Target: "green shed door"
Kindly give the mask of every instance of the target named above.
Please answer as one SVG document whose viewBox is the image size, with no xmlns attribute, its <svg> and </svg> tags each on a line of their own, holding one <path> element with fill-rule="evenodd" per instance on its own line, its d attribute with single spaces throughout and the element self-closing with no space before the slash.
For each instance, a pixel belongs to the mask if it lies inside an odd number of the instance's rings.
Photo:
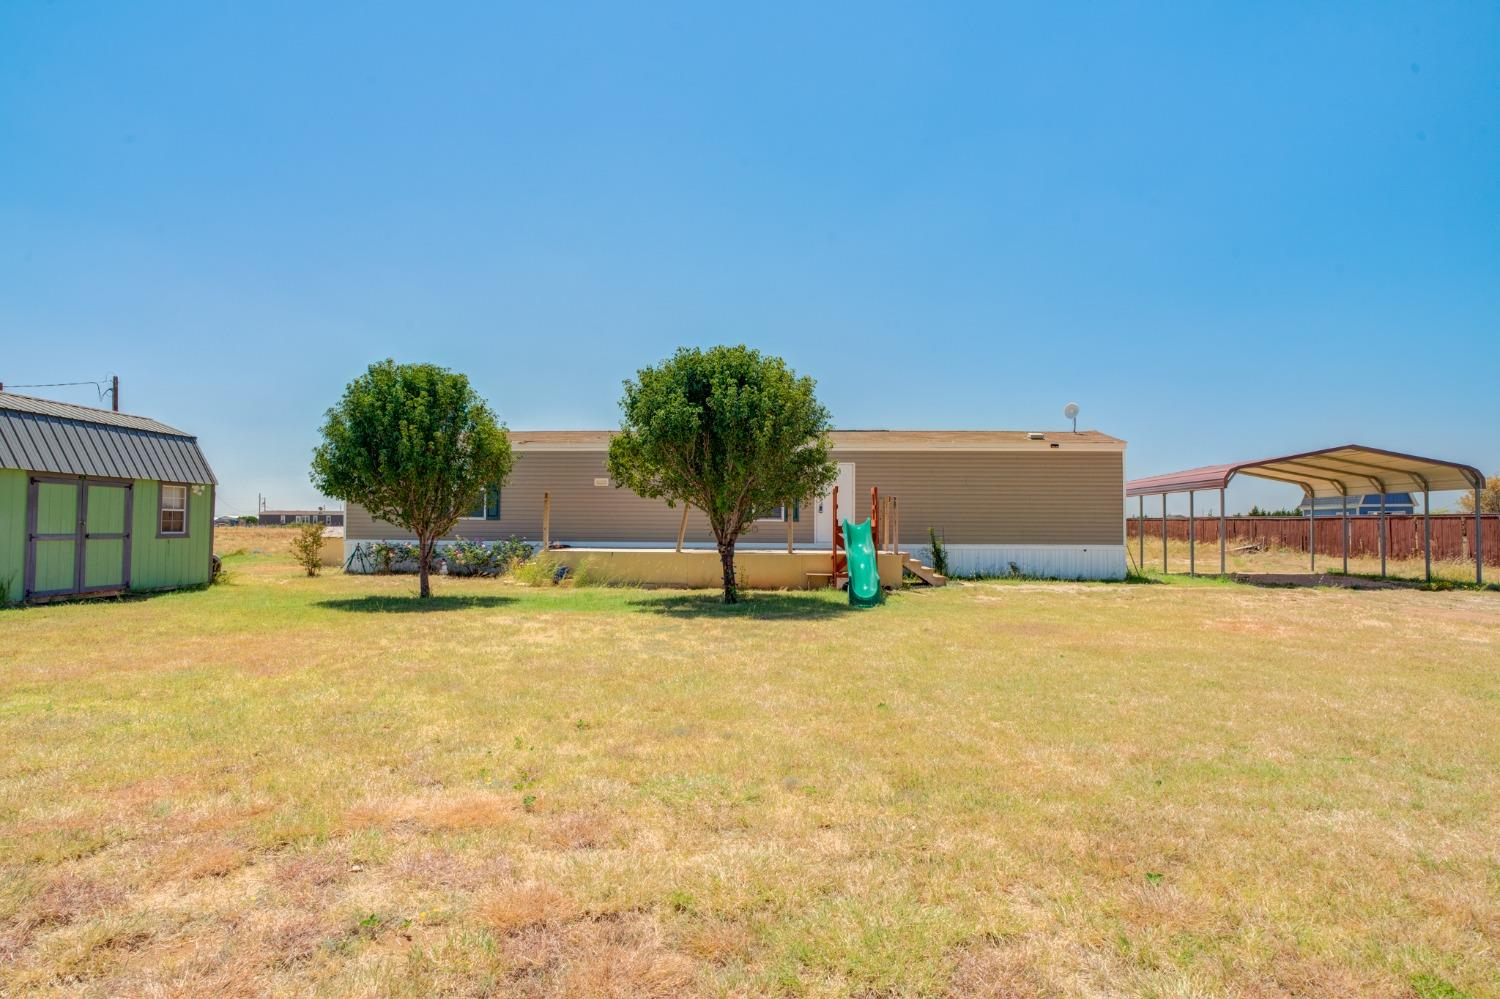
<svg viewBox="0 0 1500 999">
<path fill-rule="evenodd" d="M 80 482 L 32 479 L 30 493 L 32 517 L 30 571 L 26 589 L 30 595 L 41 595 L 74 592 L 78 589 L 78 563 Z"/>
<path fill-rule="evenodd" d="M 82 590 L 122 589 L 128 584 L 129 528 L 132 490 L 128 484 L 91 482 L 86 485 L 86 503 L 84 513 L 84 549 Z"/>
</svg>

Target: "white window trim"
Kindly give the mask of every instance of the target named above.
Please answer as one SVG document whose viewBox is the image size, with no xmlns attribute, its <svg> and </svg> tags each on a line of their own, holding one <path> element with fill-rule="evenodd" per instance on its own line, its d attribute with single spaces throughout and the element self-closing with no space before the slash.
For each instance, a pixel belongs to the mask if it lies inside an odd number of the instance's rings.
<svg viewBox="0 0 1500 999">
<path fill-rule="evenodd" d="M 158 537 L 177 538 L 188 536 L 189 531 L 188 512 L 190 501 L 190 490 L 186 484 L 172 483 L 160 483 L 159 488 L 158 516 L 157 533 Z M 169 531 L 164 529 L 163 524 L 164 515 L 168 512 L 180 512 L 182 516 L 182 526 L 180 530 Z M 166 499 L 168 489 L 181 491 L 181 507 L 168 506 Z"/>
</svg>

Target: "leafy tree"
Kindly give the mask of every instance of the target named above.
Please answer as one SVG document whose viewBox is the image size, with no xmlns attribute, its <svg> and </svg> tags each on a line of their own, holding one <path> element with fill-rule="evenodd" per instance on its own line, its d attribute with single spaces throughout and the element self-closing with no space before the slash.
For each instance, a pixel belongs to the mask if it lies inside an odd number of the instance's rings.
<svg viewBox="0 0 1500 999">
<path fill-rule="evenodd" d="M 837 477 L 829 440 L 830 414 L 816 399 L 813 379 L 796 375 L 783 360 L 740 345 L 698 349 L 683 348 L 655 367 L 645 367 L 624 384 L 621 432 L 611 440 L 607 467 L 616 483 L 646 498 L 664 498 L 670 506 L 684 501 L 703 511 L 711 526 L 722 564 L 724 603 L 738 601 L 733 555 L 737 538 L 756 519 L 783 505 L 803 502 L 825 491 Z"/>
<path fill-rule="evenodd" d="M 322 548 L 325 526 L 321 521 L 298 524 L 296 534 L 291 541 L 290 546 L 294 559 L 306 572 L 308 576 L 317 576 L 321 566 Z"/>
<path fill-rule="evenodd" d="M 430 596 L 429 570 L 436 539 L 450 531 L 460 516 L 472 509 L 482 489 L 501 487 L 511 471 L 513 459 L 507 433 L 485 401 L 473 390 L 465 376 L 431 364 L 400 364 L 389 359 L 375 364 L 348 385 L 339 403 L 327 411 L 320 445 L 313 451 L 312 482 L 323 494 L 360 504 L 374 516 L 410 531 L 418 538 L 421 598 Z"/>
<path fill-rule="evenodd" d="M 1486 479 L 1484 486 L 1480 493 L 1480 512 L 1484 514 L 1500 514 L 1500 476 L 1493 476 Z M 1462 512 L 1470 514 L 1474 513 L 1474 497 L 1471 490 L 1459 497 L 1459 505 Z"/>
</svg>

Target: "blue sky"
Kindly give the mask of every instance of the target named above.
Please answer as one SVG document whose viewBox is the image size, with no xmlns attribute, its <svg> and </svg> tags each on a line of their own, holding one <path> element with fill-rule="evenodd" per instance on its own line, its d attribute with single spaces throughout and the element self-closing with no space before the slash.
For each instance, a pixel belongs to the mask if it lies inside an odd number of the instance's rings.
<svg viewBox="0 0 1500 999">
<path fill-rule="evenodd" d="M 251 510 L 258 490 L 280 506 L 315 500 L 305 469 L 322 412 L 367 362 L 391 355 L 465 370 L 506 421 L 516 428 L 613 426 L 621 379 L 681 344 L 750 342 L 816 377 L 839 427 L 1058 428 L 1064 403 L 1079 402 L 1083 424 L 1127 438 L 1129 475 L 1355 441 L 1455 458 L 1500 472 L 1493 402 L 1500 361 L 1500 9 L 1495 4 L 973 5 L 104 4 L 15 2 L 0 6 L 0 377 L 7 384 L 122 377 L 124 407 L 197 431 L 222 481 L 220 510 Z M 1240 486 L 1231 505 L 1296 499 L 1287 488 Z M 92 388 L 35 391 L 91 403 Z"/>
</svg>

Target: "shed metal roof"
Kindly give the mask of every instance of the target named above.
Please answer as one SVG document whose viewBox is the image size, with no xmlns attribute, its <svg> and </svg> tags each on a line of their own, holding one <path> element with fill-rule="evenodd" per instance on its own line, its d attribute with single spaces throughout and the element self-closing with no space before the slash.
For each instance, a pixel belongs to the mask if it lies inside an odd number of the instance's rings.
<svg viewBox="0 0 1500 999">
<path fill-rule="evenodd" d="M 198 484 L 216 484 L 216 480 L 194 437 L 150 418 L 0 392 L 0 467 L 61 474 L 157 480 Z"/>
<path fill-rule="evenodd" d="M 1315 497 L 1354 495 L 1370 491 L 1387 493 L 1473 489 L 1484 483 L 1480 470 L 1464 464 L 1354 444 L 1349 444 L 1325 449 L 1251 461 L 1210 466 L 1127 481 L 1127 497 L 1224 488 L 1237 473 L 1299 485 Z"/>
</svg>

